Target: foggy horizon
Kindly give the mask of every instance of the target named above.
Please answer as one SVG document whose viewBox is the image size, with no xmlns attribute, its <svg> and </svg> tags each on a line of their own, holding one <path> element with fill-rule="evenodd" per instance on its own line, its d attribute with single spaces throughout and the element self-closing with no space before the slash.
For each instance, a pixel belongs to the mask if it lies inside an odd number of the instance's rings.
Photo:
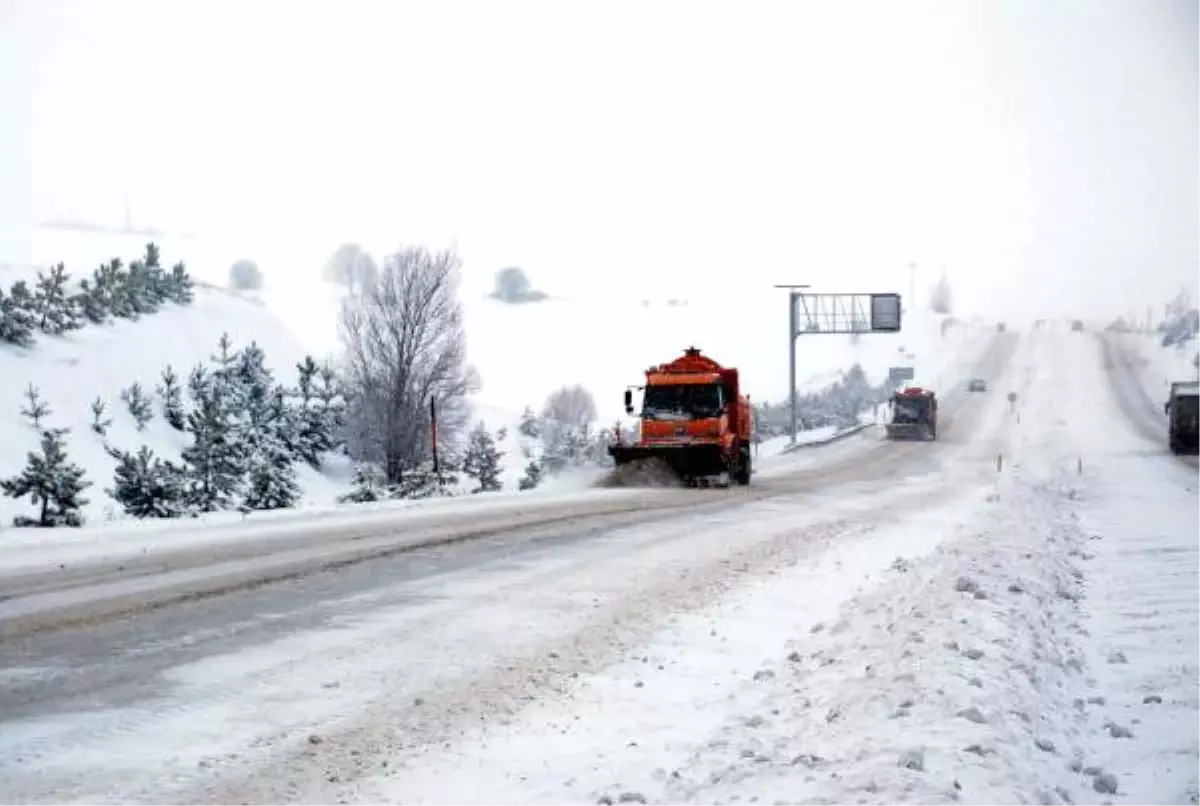
<svg viewBox="0 0 1200 806">
<path fill-rule="evenodd" d="M 962 316 L 1116 316 L 1160 306 L 1184 286 L 1197 298 L 1200 257 L 1200 72 L 1195 3 L 758 4 L 728 16 L 682 4 L 612 5 L 606 18 L 543 2 L 493 6 L 361 4 L 352 7 L 114 2 L 102 6 L 53 0 L 0 6 L 0 104 L 13 124 L 0 133 L 0 225 L 25 227 L 51 218 L 120 225 L 130 204 L 134 224 L 258 244 L 265 255 L 279 244 L 361 242 L 377 252 L 404 242 L 455 243 L 477 274 L 519 264 L 547 291 L 587 286 L 676 289 L 813 281 L 821 291 L 909 291 L 908 264 L 920 266 L 922 289 L 945 267 Z"/>
</svg>

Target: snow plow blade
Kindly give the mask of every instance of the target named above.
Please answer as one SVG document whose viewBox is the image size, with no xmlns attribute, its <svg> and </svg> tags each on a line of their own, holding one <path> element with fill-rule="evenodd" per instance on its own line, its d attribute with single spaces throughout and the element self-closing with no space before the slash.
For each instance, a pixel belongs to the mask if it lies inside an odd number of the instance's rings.
<svg viewBox="0 0 1200 806">
<path fill-rule="evenodd" d="M 891 440 L 927 440 L 933 438 L 931 430 L 928 426 L 921 424 L 887 424 L 885 427 L 887 438 Z"/>
<path fill-rule="evenodd" d="M 715 476 L 728 471 L 724 454 L 718 444 L 679 445 L 672 446 L 610 445 L 608 451 L 618 467 L 632 463 L 642 463 L 648 460 L 657 460 L 668 467 L 681 478 L 688 479 Z"/>
</svg>

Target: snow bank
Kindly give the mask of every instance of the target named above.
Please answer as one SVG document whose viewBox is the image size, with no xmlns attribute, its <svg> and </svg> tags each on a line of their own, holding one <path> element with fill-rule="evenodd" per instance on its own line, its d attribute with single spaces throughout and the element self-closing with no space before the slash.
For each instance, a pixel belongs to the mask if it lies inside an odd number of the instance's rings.
<svg viewBox="0 0 1200 806">
<path fill-rule="evenodd" d="M 1150 400 L 1158 403 L 1159 411 L 1166 400 L 1172 382 L 1200 379 L 1200 372 L 1194 364 L 1197 354 L 1197 341 L 1193 339 L 1164 347 L 1161 343 L 1161 334 L 1128 333 L 1124 334 L 1106 334 L 1106 338 L 1111 339 L 1131 356 L 1139 379 Z"/>
</svg>

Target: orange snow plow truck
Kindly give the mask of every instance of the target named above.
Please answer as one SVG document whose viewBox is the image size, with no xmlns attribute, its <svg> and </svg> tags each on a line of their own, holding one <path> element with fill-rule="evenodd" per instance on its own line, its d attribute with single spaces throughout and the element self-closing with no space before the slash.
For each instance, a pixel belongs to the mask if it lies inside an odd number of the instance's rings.
<svg viewBox="0 0 1200 806">
<path fill-rule="evenodd" d="M 752 414 L 749 397 L 740 393 L 738 369 L 724 367 L 691 346 L 682 356 L 668 363 L 647 369 L 645 386 L 626 388 L 624 400 L 626 414 L 633 415 L 633 389 L 643 389 L 642 410 L 639 417 L 640 433 L 635 443 L 623 442 L 620 433 L 608 449 L 617 466 L 648 460 L 661 460 L 689 486 L 706 486 L 712 482 L 726 487 L 731 481 L 742 486 L 750 483 Z"/>
</svg>

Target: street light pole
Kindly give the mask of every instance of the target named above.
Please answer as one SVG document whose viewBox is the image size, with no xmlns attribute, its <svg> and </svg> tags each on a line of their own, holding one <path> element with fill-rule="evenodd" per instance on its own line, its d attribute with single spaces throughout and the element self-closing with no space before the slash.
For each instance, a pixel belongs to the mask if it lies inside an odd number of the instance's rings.
<svg viewBox="0 0 1200 806">
<path fill-rule="evenodd" d="M 810 288 L 808 284 L 796 285 L 775 284 L 775 288 L 785 288 L 789 290 L 789 387 L 791 444 L 795 446 L 797 438 L 798 405 L 796 383 L 796 340 L 798 336 L 798 303 L 802 292 L 795 290 Z"/>
</svg>

